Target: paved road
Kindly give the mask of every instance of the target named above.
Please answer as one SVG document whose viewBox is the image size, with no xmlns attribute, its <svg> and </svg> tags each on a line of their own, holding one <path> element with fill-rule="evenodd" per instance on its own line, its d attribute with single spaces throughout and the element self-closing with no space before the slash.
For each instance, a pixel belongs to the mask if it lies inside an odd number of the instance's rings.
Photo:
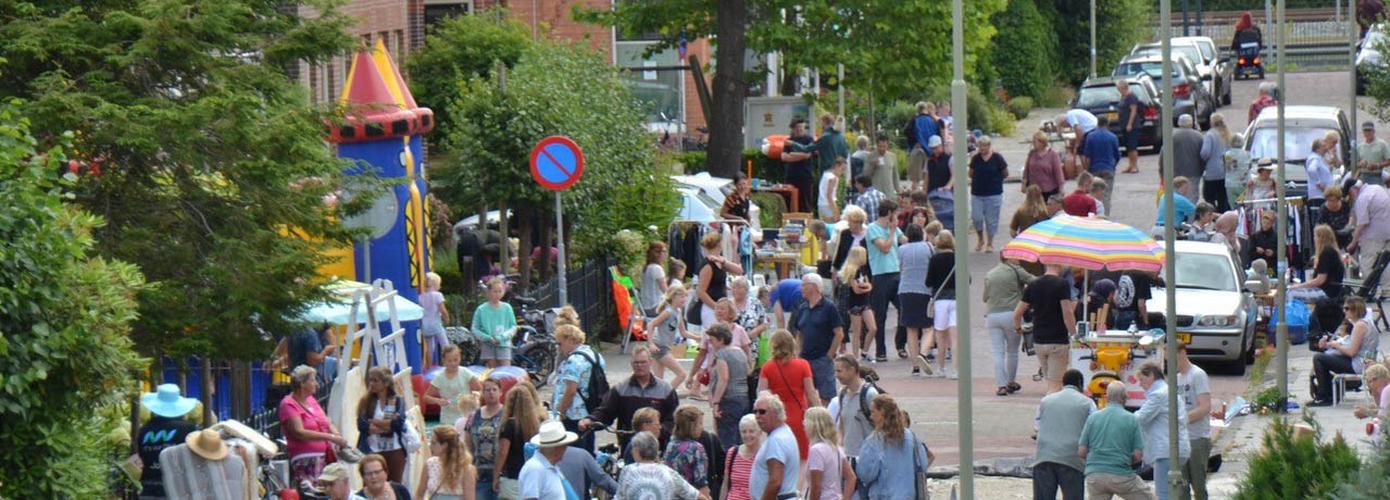
<svg viewBox="0 0 1390 500">
<path fill-rule="evenodd" d="M 981 293 L 986 272 L 999 260 L 997 254 L 972 254 L 970 270 L 973 286 L 970 294 L 973 314 L 971 357 L 973 361 L 974 453 L 976 459 L 1031 456 L 1034 451 L 1032 419 L 1039 400 L 1044 394 L 1044 384 L 1031 381 L 1027 375 L 1038 371 L 1036 358 L 1023 357 L 1019 369 L 1023 391 L 1008 397 L 995 396 L 990 341 L 983 324 Z M 910 377 L 910 365 L 890 354 L 891 361 L 874 365 L 883 379 L 880 384 L 912 414 L 913 429 L 925 438 L 937 455 L 937 467 L 958 465 L 958 399 L 957 382 L 953 380 Z M 1119 176 L 1111 207 L 1115 220 L 1143 228 L 1151 226 L 1156 210 L 1154 203 L 1158 155 L 1141 155 L 1141 174 Z M 1290 104 L 1320 104 L 1347 107 L 1346 75 L 1327 73 L 1302 73 L 1288 76 Z M 1057 115 L 1060 110 L 1036 110 L 1020 123 L 1016 137 L 997 140 L 995 144 L 1016 172 L 1026 156 L 1025 139 L 1043 118 Z M 1236 82 L 1232 105 L 1221 110 L 1234 132 L 1244 131 L 1248 104 L 1256 95 L 1257 81 Z M 1243 377 L 1223 373 L 1219 367 L 1210 367 L 1215 405 L 1243 393 L 1246 385 Z M 1023 199 L 1016 183 L 1007 186 L 1002 218 L 1005 222 Z M 627 360 L 614 356 L 609 363 L 612 377 L 626 377 Z M 995 246 L 1000 248 L 1007 241 L 1006 226 Z M 890 312 L 889 332 L 896 323 L 896 314 Z M 970 240 L 958 235 L 963 248 Z M 1370 114 L 1362 113 L 1362 121 Z"/>
</svg>

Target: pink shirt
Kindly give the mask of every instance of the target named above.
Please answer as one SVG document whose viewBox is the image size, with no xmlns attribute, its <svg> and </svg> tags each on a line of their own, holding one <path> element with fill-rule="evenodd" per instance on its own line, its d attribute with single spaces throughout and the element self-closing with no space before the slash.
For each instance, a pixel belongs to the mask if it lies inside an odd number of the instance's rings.
<svg viewBox="0 0 1390 500">
<path fill-rule="evenodd" d="M 331 427 L 327 416 L 315 398 L 310 394 L 302 407 L 291 394 L 284 397 L 280 403 L 279 408 L 280 421 L 282 426 L 286 426 L 287 422 L 296 417 L 300 418 L 305 430 L 326 433 L 331 433 Z M 332 444 L 326 440 L 302 440 L 290 437 L 286 432 L 286 438 L 288 453 L 291 459 L 304 455 L 326 453 Z"/>
<path fill-rule="evenodd" d="M 820 498 L 810 500 L 842 500 L 841 464 L 842 456 L 837 447 L 823 442 L 819 442 L 811 446 L 807 462 L 807 471 L 821 471 Z"/>
<path fill-rule="evenodd" d="M 746 355 L 751 356 L 751 340 L 746 331 L 739 325 L 735 323 L 729 323 L 731 334 L 731 340 L 730 345 L 738 348 L 744 351 Z M 714 366 L 715 358 L 713 349 L 708 336 L 705 336 L 701 342 L 701 348 L 709 353 L 704 360 L 702 366 L 703 369 L 710 369 Z"/>
<path fill-rule="evenodd" d="M 1390 385 L 1388 385 L 1381 390 L 1379 401 L 1379 409 L 1377 416 L 1379 423 L 1377 427 L 1377 435 L 1384 440 L 1387 434 L 1385 427 L 1390 424 Z"/>
</svg>

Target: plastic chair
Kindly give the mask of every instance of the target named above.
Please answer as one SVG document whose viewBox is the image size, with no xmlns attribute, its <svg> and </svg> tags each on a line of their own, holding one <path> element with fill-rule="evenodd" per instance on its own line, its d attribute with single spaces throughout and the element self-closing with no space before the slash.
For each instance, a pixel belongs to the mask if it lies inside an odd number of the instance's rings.
<svg viewBox="0 0 1390 500">
<path fill-rule="evenodd" d="M 1390 331 L 1390 321 L 1387 317 L 1383 305 L 1384 300 L 1380 284 L 1381 279 L 1390 263 L 1390 250 L 1382 250 L 1377 256 L 1370 270 L 1364 274 L 1362 280 L 1355 282 L 1344 281 L 1343 286 L 1351 293 L 1364 299 L 1368 305 L 1374 304 L 1378 316 L 1373 325 L 1379 324 L 1384 326 L 1384 330 Z"/>
</svg>

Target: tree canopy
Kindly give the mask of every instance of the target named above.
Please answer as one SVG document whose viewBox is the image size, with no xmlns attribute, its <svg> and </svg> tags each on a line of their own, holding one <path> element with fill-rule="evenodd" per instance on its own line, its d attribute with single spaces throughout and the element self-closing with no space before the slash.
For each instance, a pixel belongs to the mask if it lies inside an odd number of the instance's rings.
<svg viewBox="0 0 1390 500">
<path fill-rule="evenodd" d="M 532 43 L 529 28 L 507 16 L 504 10 L 495 9 L 478 14 L 451 17 L 434 26 L 423 49 L 412 53 L 405 63 L 413 93 L 420 105 L 431 108 L 435 114 L 437 128 L 442 131 L 454 128 L 449 99 L 458 94 L 460 83 L 471 77 L 485 77 L 500 63 L 508 67 L 513 67 Z M 441 146 L 448 134 L 442 132 L 429 135 L 431 143 Z"/>
<path fill-rule="evenodd" d="M 269 352 L 260 328 L 276 329 L 322 293 L 314 277 L 325 241 L 346 241 L 349 235 L 334 221 L 341 211 L 321 201 L 345 183 L 340 162 L 323 141 L 325 112 L 308 104 L 307 91 L 289 77 L 286 70 L 299 61 L 318 62 L 352 48 L 354 40 L 345 33 L 348 20 L 334 9 L 335 0 L 304 1 L 318 14 L 302 18 L 280 0 L 110 0 L 101 2 L 0 2 L 0 58 L 0 96 L 24 98 L 19 108 L 33 120 L 33 134 L 43 143 L 52 143 L 66 131 L 75 133 L 72 156 L 101 169 L 100 174 L 83 177 L 74 187 L 75 201 L 107 222 L 92 232 L 97 254 L 138 265 L 152 284 L 139 292 L 140 314 L 133 331 L 137 346 L 146 353 L 216 353 L 223 358 L 256 359 Z"/>
<path fill-rule="evenodd" d="M 132 264 L 91 256 L 101 219 L 64 202 L 72 176 L 61 181 L 52 174 L 65 159 L 63 148 L 54 147 L 40 153 L 37 142 L 29 133 L 29 124 L 10 103 L 0 104 L 0 201 L 0 286 L 0 423 L 0 498 L 102 498 L 107 495 L 108 453 L 99 439 L 104 430 L 112 428 L 120 411 L 103 411 L 119 406 L 130 390 L 130 377 L 141 364 L 127 335 L 138 310 L 134 296 L 144 288 L 142 276 Z"/>
</svg>

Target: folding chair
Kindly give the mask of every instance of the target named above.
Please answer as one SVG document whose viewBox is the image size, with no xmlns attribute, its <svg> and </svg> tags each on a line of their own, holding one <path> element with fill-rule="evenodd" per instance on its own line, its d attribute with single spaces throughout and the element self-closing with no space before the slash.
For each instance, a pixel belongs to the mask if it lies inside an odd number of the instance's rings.
<svg viewBox="0 0 1390 500">
<path fill-rule="evenodd" d="M 1390 331 L 1390 319 L 1387 319 L 1383 303 L 1382 291 L 1380 285 L 1380 281 L 1390 263 L 1390 250 L 1382 250 L 1378 254 L 1370 270 L 1364 273 L 1362 279 L 1358 282 L 1344 282 L 1347 292 L 1363 298 L 1369 306 L 1373 303 L 1378 313 L 1376 324 L 1384 325 L 1384 331 Z"/>
</svg>

